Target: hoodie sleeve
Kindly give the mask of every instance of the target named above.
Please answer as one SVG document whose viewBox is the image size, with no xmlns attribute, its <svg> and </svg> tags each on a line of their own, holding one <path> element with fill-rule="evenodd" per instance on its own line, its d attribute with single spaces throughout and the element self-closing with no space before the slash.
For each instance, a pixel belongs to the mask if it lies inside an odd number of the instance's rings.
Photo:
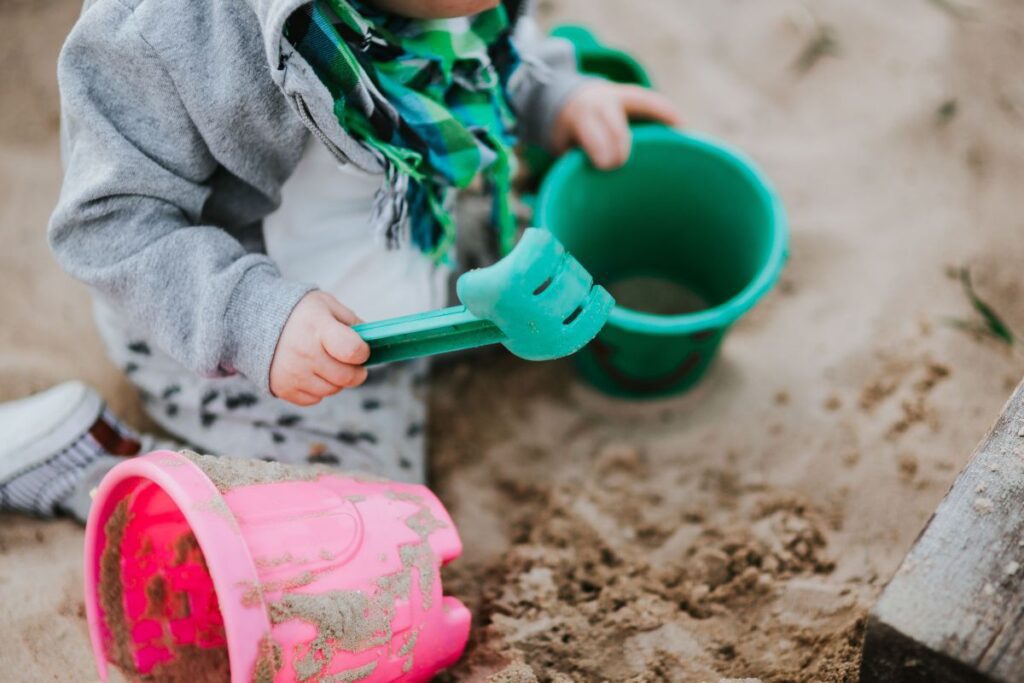
<svg viewBox="0 0 1024 683">
<path fill-rule="evenodd" d="M 552 132 L 559 113 L 576 90 L 589 80 L 578 72 L 574 47 L 566 40 L 544 36 L 527 8 L 533 3 L 525 2 L 523 14 L 517 23 L 514 38 L 515 43 L 524 61 L 513 76 L 509 88 L 511 104 L 519 119 L 519 135 L 523 142 L 540 145 L 548 150 L 552 149 Z"/>
<path fill-rule="evenodd" d="M 95 290 L 139 330 L 139 336 L 149 339 L 186 367 L 206 377 L 241 373 L 267 391 L 270 365 L 282 329 L 296 303 L 313 287 L 285 280 L 267 255 L 249 253 L 227 231 L 201 222 L 202 209 L 211 192 L 209 183 L 218 166 L 189 116 L 164 65 L 134 25 L 132 9 L 117 1 L 93 3 L 85 12 L 62 51 L 58 71 L 63 110 L 65 177 L 60 197 L 49 227 L 50 245 L 63 269 Z"/>
</svg>

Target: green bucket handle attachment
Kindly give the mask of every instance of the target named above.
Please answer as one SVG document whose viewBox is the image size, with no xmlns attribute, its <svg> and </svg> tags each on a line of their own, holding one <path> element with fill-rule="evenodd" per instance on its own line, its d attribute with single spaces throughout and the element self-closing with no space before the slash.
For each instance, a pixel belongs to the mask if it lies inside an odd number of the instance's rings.
<svg viewBox="0 0 1024 683">
<path fill-rule="evenodd" d="M 370 346 L 368 366 L 474 348 L 500 342 L 516 356 L 532 361 L 551 360 L 576 353 L 592 340 L 604 326 L 614 306 L 614 300 L 604 288 L 594 284 L 592 276 L 564 248 L 553 234 L 545 230 L 530 228 L 511 252 L 493 266 L 464 273 L 457 282 L 457 294 L 463 305 L 425 313 L 358 325 L 353 328 Z"/>
<path fill-rule="evenodd" d="M 576 53 L 578 67 L 581 73 L 602 77 L 614 82 L 638 85 L 648 88 L 652 87 L 652 81 L 647 69 L 634 57 L 625 51 L 605 45 L 590 29 L 580 25 L 567 24 L 556 27 L 551 33 L 552 36 L 566 40 L 572 44 Z"/>
</svg>

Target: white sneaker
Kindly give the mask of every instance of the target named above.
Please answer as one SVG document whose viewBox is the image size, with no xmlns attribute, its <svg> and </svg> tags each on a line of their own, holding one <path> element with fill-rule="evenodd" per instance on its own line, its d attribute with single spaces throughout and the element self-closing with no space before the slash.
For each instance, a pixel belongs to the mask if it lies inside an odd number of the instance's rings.
<svg viewBox="0 0 1024 683">
<path fill-rule="evenodd" d="M 10 480 L 20 473 L 42 464 L 66 448 L 85 433 L 96 422 L 103 408 L 103 401 L 95 391 L 81 382 L 71 381 L 23 399 L 0 404 L 0 485 Z"/>
</svg>

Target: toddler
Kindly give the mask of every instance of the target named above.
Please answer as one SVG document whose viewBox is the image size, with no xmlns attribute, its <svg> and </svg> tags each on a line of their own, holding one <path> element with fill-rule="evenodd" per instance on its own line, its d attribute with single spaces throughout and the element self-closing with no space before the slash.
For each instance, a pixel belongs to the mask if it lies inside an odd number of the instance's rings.
<svg viewBox="0 0 1024 683">
<path fill-rule="evenodd" d="M 624 164 L 630 150 L 629 116 L 677 123 L 675 110 L 652 91 L 581 77 L 569 44 L 540 37 L 524 0 L 88 0 L 59 62 L 65 182 L 48 233 L 61 266 L 93 289 L 98 327 L 112 357 L 139 389 L 148 414 L 182 444 L 201 451 L 301 463 L 328 463 L 404 481 L 423 482 L 426 366 L 416 361 L 367 371 L 368 347 L 350 327 L 362 320 L 377 320 L 445 306 L 455 232 L 451 194 L 481 177 L 496 195 L 493 221 L 505 249 L 514 241 L 515 223 L 508 200 L 517 142 L 541 144 L 556 153 L 578 143 L 600 169 Z M 85 517 L 90 487 L 121 457 L 157 446 L 152 438 L 135 435 L 105 410 L 94 391 L 71 382 L 34 397 L 0 406 L 0 432 L 16 435 L 0 447 L 0 507 L 47 515 L 62 511 Z"/>
</svg>

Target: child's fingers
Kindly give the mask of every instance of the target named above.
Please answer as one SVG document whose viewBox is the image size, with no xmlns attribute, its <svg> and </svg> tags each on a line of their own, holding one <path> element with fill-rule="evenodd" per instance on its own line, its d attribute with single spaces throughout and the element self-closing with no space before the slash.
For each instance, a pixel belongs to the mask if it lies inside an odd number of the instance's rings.
<svg viewBox="0 0 1024 683">
<path fill-rule="evenodd" d="M 618 89 L 623 108 L 629 117 L 648 119 L 674 126 L 682 125 L 682 119 L 675 107 L 666 97 L 654 91 L 639 86 L 629 85 L 618 85 Z"/>
<path fill-rule="evenodd" d="M 579 144 L 587 154 L 591 161 L 598 169 L 605 170 L 613 168 L 615 163 L 615 153 L 614 144 L 607 126 L 603 120 L 597 116 L 587 116 L 577 125 L 577 136 Z"/>
<path fill-rule="evenodd" d="M 315 405 L 321 402 L 322 398 L 313 395 L 303 391 L 291 391 L 286 397 L 280 397 L 289 402 L 302 407 L 307 407 Z"/>
<path fill-rule="evenodd" d="M 316 375 L 311 375 L 302 382 L 301 391 L 312 396 L 317 398 L 318 400 L 338 393 L 342 388 Z"/>
<path fill-rule="evenodd" d="M 367 374 L 367 369 L 363 366 L 350 365 L 338 362 L 329 357 L 322 360 L 315 369 L 315 373 L 320 377 L 336 387 L 344 389 L 359 386 L 365 381 Z"/>
<path fill-rule="evenodd" d="M 331 358 L 341 363 L 352 365 L 362 365 L 368 360 L 370 353 L 369 347 L 361 337 L 347 325 L 332 325 L 323 332 L 321 341 L 323 348 Z"/>
<path fill-rule="evenodd" d="M 366 380 L 368 376 L 368 369 L 364 366 L 348 366 L 352 371 L 346 379 L 344 384 L 342 385 L 344 389 L 352 389 L 361 386 Z"/>
<path fill-rule="evenodd" d="M 629 122 L 623 110 L 617 107 L 609 107 L 602 110 L 600 115 L 605 125 L 610 146 L 610 168 L 620 167 L 628 161 L 632 144 L 632 134 L 629 127 Z"/>
</svg>

